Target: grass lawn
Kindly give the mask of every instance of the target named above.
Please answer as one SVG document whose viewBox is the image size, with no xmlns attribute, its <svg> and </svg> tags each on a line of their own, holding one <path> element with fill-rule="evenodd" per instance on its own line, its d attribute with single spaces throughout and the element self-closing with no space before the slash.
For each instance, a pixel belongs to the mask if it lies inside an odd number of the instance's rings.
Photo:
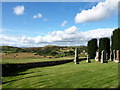
<svg viewBox="0 0 120 90">
<path fill-rule="evenodd" d="M 60 65 L 53 66 L 47 67 L 41 67 L 29 69 L 25 71 L 21 72 L 20 72 L 15 76 L 3 77 L 3 83 L 4 81 L 3 88 L 117 88 L 118 86 L 118 63 L 112 62 L 106 63 L 102 63 L 96 62 L 93 60 L 92 59 L 92 63 L 86 63 L 85 61 L 81 61 L 80 64 L 75 65 L 74 62 L 69 63 Z"/>
<path fill-rule="evenodd" d="M 6 59 L 4 59 L 3 58 L 2 63 L 24 63 L 37 62 L 46 61 L 50 61 L 63 60 L 74 59 L 70 57 L 56 58 L 44 58 L 32 57 L 28 57 L 26 58 L 14 58 L 10 59 L 12 58 L 8 59 L 10 58 Z"/>
</svg>

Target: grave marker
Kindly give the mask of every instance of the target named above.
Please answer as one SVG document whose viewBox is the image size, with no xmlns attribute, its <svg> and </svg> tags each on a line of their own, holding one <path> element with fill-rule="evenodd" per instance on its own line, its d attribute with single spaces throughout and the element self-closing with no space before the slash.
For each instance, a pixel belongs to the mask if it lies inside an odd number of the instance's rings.
<svg viewBox="0 0 120 90">
<path fill-rule="evenodd" d="M 87 58 L 86 62 L 88 63 L 92 62 L 90 60 L 90 56 L 88 55 L 87 54 Z"/>
<path fill-rule="evenodd" d="M 120 62 L 120 50 L 116 50 L 116 58 L 115 62 Z"/>
<path fill-rule="evenodd" d="M 79 49 L 75 48 L 75 56 L 74 60 L 75 64 L 79 64 L 78 52 L 78 50 Z"/>
<path fill-rule="evenodd" d="M 103 49 L 101 56 L 101 63 L 106 63 L 107 62 L 106 57 L 106 53 L 108 53 L 104 50 Z"/>
</svg>

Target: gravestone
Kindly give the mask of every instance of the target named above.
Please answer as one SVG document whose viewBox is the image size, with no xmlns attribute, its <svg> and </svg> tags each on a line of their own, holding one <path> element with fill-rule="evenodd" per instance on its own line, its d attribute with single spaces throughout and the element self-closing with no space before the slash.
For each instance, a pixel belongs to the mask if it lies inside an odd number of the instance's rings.
<svg viewBox="0 0 120 90">
<path fill-rule="evenodd" d="M 106 60 L 110 59 L 108 57 L 108 53 L 106 53 Z"/>
<path fill-rule="evenodd" d="M 78 50 L 79 49 L 75 48 L 75 56 L 74 60 L 75 64 L 79 64 L 78 52 Z"/>
<path fill-rule="evenodd" d="M 110 61 L 113 61 L 113 53 L 111 51 L 110 56 Z"/>
<path fill-rule="evenodd" d="M 92 62 L 90 60 L 90 56 L 88 55 L 87 54 L 87 58 L 86 62 L 88 63 Z"/>
<path fill-rule="evenodd" d="M 96 52 L 95 61 L 99 61 L 99 51 Z"/>
<path fill-rule="evenodd" d="M 115 62 L 120 62 L 120 50 L 116 50 L 116 58 Z"/>
<path fill-rule="evenodd" d="M 104 50 L 100 53 L 102 53 L 101 56 L 101 63 L 106 63 L 107 62 L 106 57 L 106 53 L 108 53 Z"/>
<path fill-rule="evenodd" d="M 113 50 L 113 60 L 116 60 L 116 50 Z"/>
</svg>

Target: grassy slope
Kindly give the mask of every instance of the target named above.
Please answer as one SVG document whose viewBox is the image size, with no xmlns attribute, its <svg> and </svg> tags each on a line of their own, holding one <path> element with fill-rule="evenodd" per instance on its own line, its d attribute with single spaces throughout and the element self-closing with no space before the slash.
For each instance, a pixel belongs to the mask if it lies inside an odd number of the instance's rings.
<svg viewBox="0 0 120 90">
<path fill-rule="evenodd" d="M 87 63 L 84 61 L 83 61 L 79 63 L 81 64 L 75 65 L 73 62 L 71 63 L 64 64 L 55 66 L 47 67 L 41 67 L 37 68 L 29 69 L 23 72 L 20 72 L 17 76 L 13 76 L 5 77 L 3 78 L 3 82 L 9 82 L 4 84 L 3 83 L 3 88 L 39 88 L 116 88 L 118 84 L 118 64 L 114 62 L 105 63 L 101 63 L 92 61 L 92 63 Z"/>
<path fill-rule="evenodd" d="M 69 57 L 63 58 L 38 58 L 34 57 L 30 57 L 28 58 L 21 58 L 23 59 L 19 58 L 8 59 L 4 59 L 3 58 L 2 63 L 24 63 L 35 62 L 48 61 L 52 61 L 61 60 L 74 59 Z"/>
</svg>

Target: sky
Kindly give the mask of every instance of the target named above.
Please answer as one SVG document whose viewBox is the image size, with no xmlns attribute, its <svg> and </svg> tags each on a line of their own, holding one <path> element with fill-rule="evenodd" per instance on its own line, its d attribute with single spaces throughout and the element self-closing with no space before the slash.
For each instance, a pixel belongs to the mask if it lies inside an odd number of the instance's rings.
<svg viewBox="0 0 120 90">
<path fill-rule="evenodd" d="M 102 37 L 110 37 L 112 33 L 112 31 L 116 28 L 118 28 L 118 12 L 117 8 L 118 2 L 119 0 L 113 1 L 115 0 L 104 0 L 106 1 L 98 2 L 2 2 L 2 27 L 0 30 L 0 37 L 1 41 L 0 45 L 5 45 L 21 47 L 39 47 L 49 45 L 70 46 L 76 46 L 87 45 L 88 40 L 93 39 L 91 38 L 96 38 L 98 39 Z"/>
</svg>

